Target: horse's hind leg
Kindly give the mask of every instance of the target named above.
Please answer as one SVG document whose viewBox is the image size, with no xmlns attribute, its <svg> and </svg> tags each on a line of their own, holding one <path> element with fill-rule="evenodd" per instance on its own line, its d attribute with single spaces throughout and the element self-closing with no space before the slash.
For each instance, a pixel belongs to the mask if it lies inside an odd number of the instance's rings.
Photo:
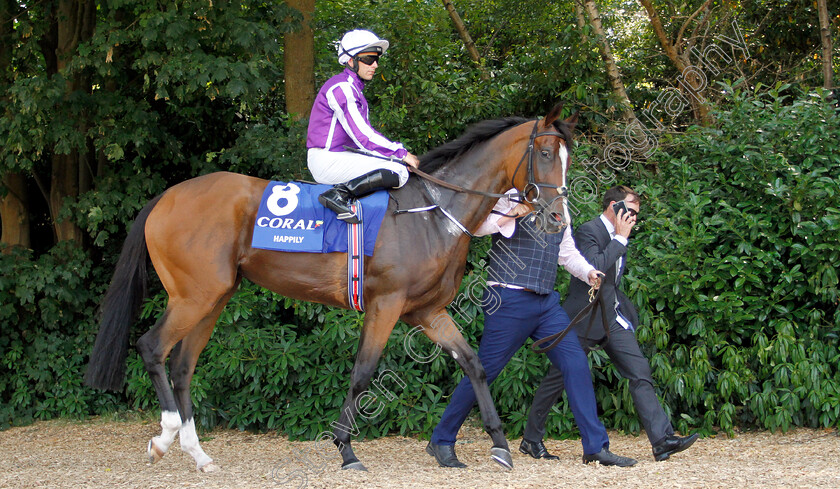
<svg viewBox="0 0 840 489">
<path fill-rule="evenodd" d="M 196 431 L 192 403 L 190 393 L 190 385 L 199 356 L 209 340 L 217 320 L 227 302 L 233 294 L 233 291 L 220 300 L 210 314 L 194 329 L 175 346 L 172 351 L 169 364 L 175 399 L 178 407 L 182 423 L 179 432 L 181 448 L 195 460 L 197 470 L 204 472 L 216 471 L 218 467 L 208 455 L 201 448 Z"/>
<path fill-rule="evenodd" d="M 156 391 L 161 408 L 161 435 L 155 437 L 149 442 L 147 450 L 150 462 L 156 462 L 163 457 L 182 426 L 182 420 L 178 410 L 178 405 L 166 374 L 164 362 L 176 344 L 197 328 L 201 328 L 210 317 L 217 301 L 213 301 L 207 306 L 201 306 L 195 299 L 190 301 L 171 297 L 165 313 L 153 328 L 142 336 L 137 342 L 137 348 Z M 210 331 L 215 321 L 215 316 L 210 322 Z"/>
<path fill-rule="evenodd" d="M 355 419 L 361 405 L 364 414 L 365 402 L 371 397 L 364 395 L 389 337 L 398 318 L 402 302 L 393 298 L 377 297 L 377 302 L 368 304 L 358 351 L 352 372 L 348 395 L 343 405 L 338 421 L 333 423 L 334 428 L 334 441 L 342 456 L 342 469 L 367 470 L 356 457 L 351 446 L 350 435 L 358 433 L 358 425 Z"/>
<path fill-rule="evenodd" d="M 138 339 L 137 348 L 157 394 L 161 409 L 161 423 L 162 433 L 150 441 L 147 448 L 150 462 L 154 463 L 163 457 L 181 426 L 181 421 L 173 394 L 168 382 L 164 366 L 164 362 L 172 347 L 180 338 L 173 340 L 168 332 L 166 325 L 170 323 L 171 305 L 154 327 Z"/>
<path fill-rule="evenodd" d="M 511 469 L 513 465 L 509 447 L 502 428 L 501 422 L 491 397 L 484 369 L 477 355 L 463 337 L 452 319 L 445 310 L 441 310 L 422 319 L 423 331 L 430 339 L 451 355 L 462 368 L 472 384 L 485 429 L 491 437 L 493 444 L 491 451 L 491 458 L 505 468 Z"/>
</svg>

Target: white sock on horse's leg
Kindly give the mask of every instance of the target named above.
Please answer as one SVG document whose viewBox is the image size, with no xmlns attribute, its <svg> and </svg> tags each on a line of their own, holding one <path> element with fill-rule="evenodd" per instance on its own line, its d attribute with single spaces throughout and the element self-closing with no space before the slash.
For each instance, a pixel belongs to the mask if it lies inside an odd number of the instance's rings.
<svg viewBox="0 0 840 489">
<path fill-rule="evenodd" d="M 182 425 L 179 413 L 176 411 L 162 411 L 161 416 L 161 425 L 162 431 L 161 435 L 154 437 L 152 440 L 153 445 L 161 452 L 163 452 L 158 455 L 162 456 L 168 449 Z"/>
<path fill-rule="evenodd" d="M 180 429 L 180 443 L 182 450 L 192 456 L 196 462 L 196 468 L 200 470 L 212 463 L 212 459 L 201 449 L 195 427 L 194 419 L 192 418 L 183 423 Z"/>
</svg>

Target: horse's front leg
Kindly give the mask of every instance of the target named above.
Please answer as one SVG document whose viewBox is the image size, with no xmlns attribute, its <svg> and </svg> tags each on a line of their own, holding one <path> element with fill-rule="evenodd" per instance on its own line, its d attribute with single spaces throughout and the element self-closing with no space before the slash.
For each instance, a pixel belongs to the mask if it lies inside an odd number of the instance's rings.
<svg viewBox="0 0 840 489">
<path fill-rule="evenodd" d="M 508 469 L 513 467 L 512 459 L 507 441 L 505 437 L 501 422 L 490 394 L 485 371 L 477 355 L 462 336 L 455 323 L 446 311 L 442 309 L 421 319 L 423 331 L 430 339 L 451 355 L 462 368 L 473 386 L 485 429 L 492 439 L 491 459 Z"/>
<path fill-rule="evenodd" d="M 381 355 L 395 324 L 399 317 L 402 301 L 394 298 L 381 296 L 368 303 L 358 351 L 352 372 L 349 391 L 337 422 L 332 424 L 334 428 L 334 441 L 342 456 L 342 469 L 368 470 L 356 457 L 351 446 L 350 434 L 358 434 L 358 425 L 355 417 L 364 407 L 370 396 L 365 394 Z"/>
</svg>

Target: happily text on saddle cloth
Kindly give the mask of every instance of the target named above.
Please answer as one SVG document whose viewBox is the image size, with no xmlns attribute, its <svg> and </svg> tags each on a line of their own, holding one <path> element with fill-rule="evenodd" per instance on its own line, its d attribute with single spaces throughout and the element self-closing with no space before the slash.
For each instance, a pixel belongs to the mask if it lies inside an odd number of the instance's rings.
<svg viewBox="0 0 840 489">
<path fill-rule="evenodd" d="M 266 186 L 255 221 L 254 230 L 251 247 L 263 249 L 290 252 L 327 253 L 332 252 L 347 252 L 347 223 L 338 219 L 335 213 L 318 203 L 318 196 L 332 186 L 327 185 L 273 181 Z M 359 199 L 364 211 L 364 255 L 372 256 L 378 232 L 388 206 L 388 191 L 379 191 Z"/>
</svg>

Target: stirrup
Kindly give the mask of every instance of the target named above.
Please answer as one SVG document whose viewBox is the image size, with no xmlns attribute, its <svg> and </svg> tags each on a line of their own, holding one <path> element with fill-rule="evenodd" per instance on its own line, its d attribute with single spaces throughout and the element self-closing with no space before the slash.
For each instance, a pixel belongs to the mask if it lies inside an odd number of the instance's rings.
<svg viewBox="0 0 840 489">
<path fill-rule="evenodd" d="M 337 218 L 350 224 L 357 224 L 361 222 L 355 212 L 343 212 L 338 214 L 337 213 Z M 361 204 L 356 204 L 359 205 Z"/>
</svg>

